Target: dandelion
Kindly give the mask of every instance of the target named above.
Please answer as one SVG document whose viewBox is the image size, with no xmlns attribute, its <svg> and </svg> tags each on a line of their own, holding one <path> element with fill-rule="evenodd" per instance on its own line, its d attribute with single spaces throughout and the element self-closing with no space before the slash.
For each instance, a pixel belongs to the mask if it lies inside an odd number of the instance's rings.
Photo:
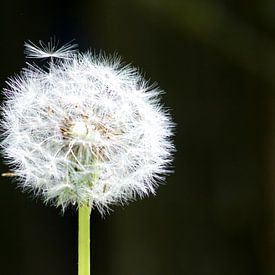
<svg viewBox="0 0 275 275">
<path fill-rule="evenodd" d="M 19 75 L 9 79 L 4 93 L 6 98 L 2 107 L 4 136 L 2 143 L 2 151 L 13 173 L 24 190 L 32 191 L 36 195 L 64 210 L 70 205 L 85 206 L 89 209 L 96 208 L 103 214 L 112 205 L 122 203 L 154 193 L 158 185 L 169 171 L 173 148 L 171 140 L 173 124 L 168 113 L 161 105 L 159 100 L 160 90 L 155 86 L 149 85 L 136 68 L 122 63 L 118 56 L 97 55 L 90 52 L 82 53 L 76 50 L 74 45 L 67 44 L 60 48 L 50 43 L 48 45 L 41 42 L 40 47 L 30 42 L 25 44 L 25 51 L 28 58 L 49 58 L 48 66 L 44 67 L 28 63 Z"/>
</svg>

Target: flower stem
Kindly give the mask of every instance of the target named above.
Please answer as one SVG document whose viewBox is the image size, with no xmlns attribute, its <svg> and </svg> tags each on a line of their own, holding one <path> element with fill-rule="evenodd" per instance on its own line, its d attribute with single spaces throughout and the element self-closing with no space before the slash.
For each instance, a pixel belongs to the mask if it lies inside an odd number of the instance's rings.
<svg viewBox="0 0 275 275">
<path fill-rule="evenodd" d="M 91 211 L 89 206 L 87 205 L 81 205 L 83 206 L 79 206 L 79 217 L 78 222 L 79 220 L 78 243 L 78 275 L 90 275 L 90 211 Z"/>
</svg>

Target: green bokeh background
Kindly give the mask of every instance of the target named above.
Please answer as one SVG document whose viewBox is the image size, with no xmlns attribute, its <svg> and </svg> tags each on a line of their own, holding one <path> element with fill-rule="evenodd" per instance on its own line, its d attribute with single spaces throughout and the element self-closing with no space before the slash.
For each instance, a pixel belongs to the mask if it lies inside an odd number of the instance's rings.
<svg viewBox="0 0 275 275">
<path fill-rule="evenodd" d="M 24 66 L 23 43 L 28 40 L 35 42 L 39 40 L 47 41 L 54 36 L 62 43 L 75 39 L 81 50 L 89 48 L 97 50 L 102 49 L 109 53 L 118 52 L 126 61 L 141 68 L 147 78 L 157 81 L 166 92 L 162 101 L 169 107 L 177 127 L 175 142 L 177 149 L 174 163 L 175 173 L 167 178 L 167 184 L 159 187 L 157 196 L 135 202 L 123 207 L 114 207 L 114 212 L 102 219 L 97 212 L 92 212 L 92 275 L 275 275 L 275 192 L 274 171 L 275 155 L 274 151 L 275 31 L 275 2 L 270 0 L 231 1 L 227 0 L 166 0 L 28 1 L 3 1 L 1 3 L 0 29 L 1 35 L 1 61 L 0 86 L 4 87 L 7 78 L 20 70 Z M 41 201 L 21 192 L 9 178 L 0 178 L 0 275 L 69 275 L 77 274 L 77 212 L 71 208 L 62 216 L 60 209 L 43 205 Z M 1 169 L 4 173 L 8 168 L 2 164 Z"/>
</svg>

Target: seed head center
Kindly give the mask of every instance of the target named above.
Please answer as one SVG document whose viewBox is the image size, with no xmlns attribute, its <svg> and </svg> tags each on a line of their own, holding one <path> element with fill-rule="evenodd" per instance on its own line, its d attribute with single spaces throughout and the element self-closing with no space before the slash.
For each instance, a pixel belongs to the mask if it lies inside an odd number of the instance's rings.
<svg viewBox="0 0 275 275">
<path fill-rule="evenodd" d="M 85 122 L 83 121 L 79 121 L 75 122 L 72 126 L 70 130 L 72 136 L 77 138 L 81 138 L 85 139 L 87 137 L 89 130 L 88 132 L 88 128 Z"/>
</svg>

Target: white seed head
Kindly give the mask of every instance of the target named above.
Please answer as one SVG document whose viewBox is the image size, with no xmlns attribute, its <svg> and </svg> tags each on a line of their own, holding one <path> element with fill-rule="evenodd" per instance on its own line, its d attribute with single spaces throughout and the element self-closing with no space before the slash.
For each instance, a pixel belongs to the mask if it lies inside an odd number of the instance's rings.
<svg viewBox="0 0 275 275">
<path fill-rule="evenodd" d="M 3 120 L 4 137 L 2 144 L 4 156 L 23 188 L 43 197 L 46 202 L 51 202 L 64 209 L 70 204 L 89 204 L 103 213 L 112 204 L 120 203 L 155 192 L 155 188 L 163 179 L 163 175 L 169 172 L 168 165 L 171 161 L 174 148 L 171 141 L 173 124 L 167 111 L 162 108 L 159 102 L 159 89 L 148 84 L 134 67 L 122 65 L 119 58 L 78 52 L 69 45 L 64 46 L 59 49 L 50 45 L 51 51 L 32 44 L 26 44 L 26 51 L 29 57 L 40 58 L 51 57 L 47 67 L 43 69 L 35 65 L 28 64 L 19 75 L 10 79 L 4 92 L 6 97 L 3 107 Z"/>
</svg>

